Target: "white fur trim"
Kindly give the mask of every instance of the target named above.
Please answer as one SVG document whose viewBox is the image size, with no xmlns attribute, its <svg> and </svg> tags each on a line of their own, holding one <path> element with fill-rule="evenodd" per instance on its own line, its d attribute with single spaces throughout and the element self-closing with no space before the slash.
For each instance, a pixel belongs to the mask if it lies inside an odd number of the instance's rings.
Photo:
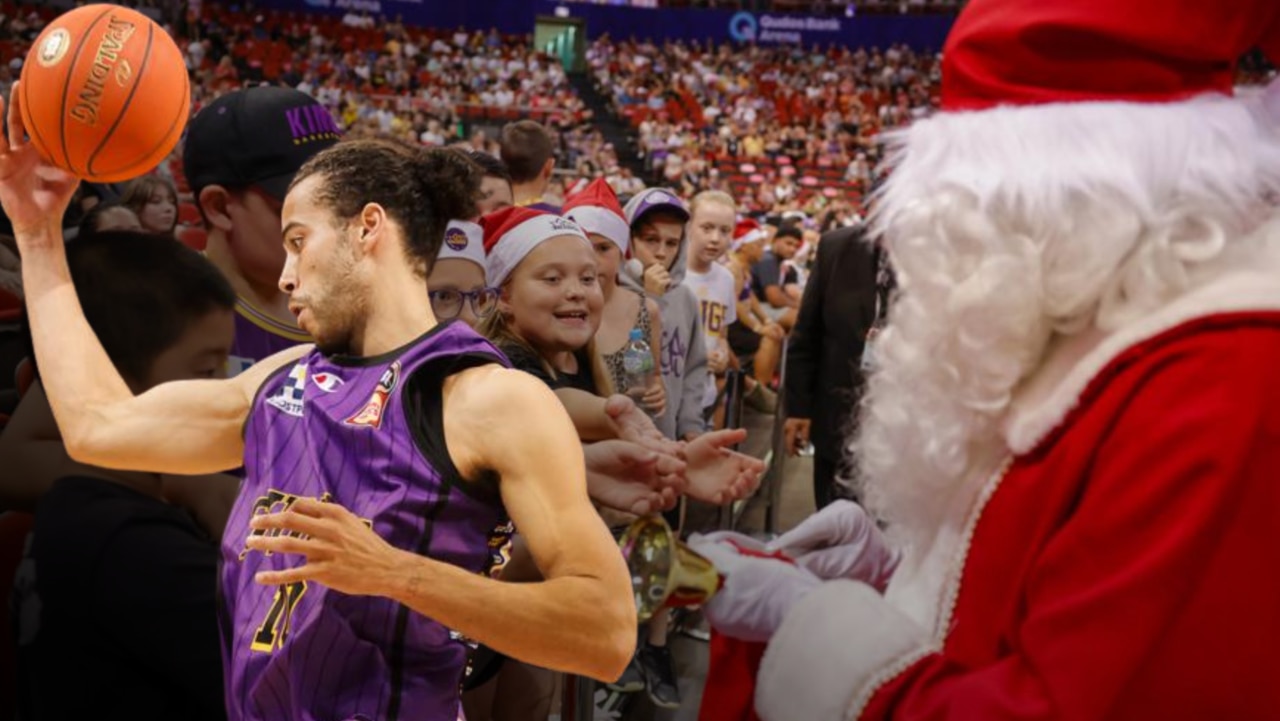
<svg viewBox="0 0 1280 721">
<path fill-rule="evenodd" d="M 437 259 L 460 259 L 467 260 L 479 265 L 482 269 L 486 269 L 486 260 L 483 242 L 483 230 L 481 226 L 473 222 L 460 220 L 451 220 L 448 224 L 443 240 L 438 253 Z"/>
<path fill-rule="evenodd" d="M 572 221 L 556 215 L 542 214 L 531 218 L 516 226 L 503 235 L 493 247 L 486 259 L 487 281 L 491 287 L 499 287 L 526 256 L 544 241 L 561 236 L 570 236 L 579 238 L 590 247 L 590 241 L 577 224 Z"/>
<path fill-rule="evenodd" d="M 618 246 L 625 258 L 629 247 L 630 228 L 624 219 L 619 215 L 605 208 L 596 206 L 579 206 L 564 214 L 565 217 L 574 221 L 580 225 L 585 232 L 598 234 L 607 238 Z"/>
<path fill-rule="evenodd" d="M 910 211 L 916 202 L 950 190 L 961 190 L 976 197 L 979 209 L 1014 208 L 1023 217 L 1053 217 L 1080 211 L 1080 198 L 1119 197 L 1146 217 L 1163 212 L 1172 204 L 1205 203 L 1231 211 L 1249 212 L 1266 193 L 1280 191 L 1280 123 L 1268 112 L 1263 92 L 1234 97 L 1212 95 L 1171 103 L 1083 102 L 1000 107 L 979 111 L 939 113 L 884 135 L 889 147 L 884 166 L 893 170 L 874 200 L 875 234 L 892 228 L 895 215 Z"/>
<path fill-rule="evenodd" d="M 761 241 L 765 239 L 767 234 L 763 229 L 757 229 L 749 232 L 731 242 L 730 251 L 736 251 L 747 244 Z"/>
<path fill-rule="evenodd" d="M 770 642 L 761 663 L 755 700 L 758 714 L 766 721 L 844 721 L 854 717 L 875 691 L 931 649 L 926 631 L 892 606 L 870 587 L 855 581 L 834 581 L 823 584 L 791 609 Z"/>
<path fill-rule="evenodd" d="M 1217 314 L 1252 310 L 1280 312 L 1280 287 L 1276 272 L 1248 271 L 1225 276 L 1181 297 L 1160 310 L 1107 336 L 1087 335 L 1058 349 L 1050 356 L 1040 372 L 1026 383 L 1015 397 L 1002 429 L 1009 448 L 1016 454 L 1024 454 L 1032 450 L 1050 433 L 1056 429 L 1076 406 L 1089 383 L 1117 357 L 1129 348 L 1194 319 Z"/>
</svg>

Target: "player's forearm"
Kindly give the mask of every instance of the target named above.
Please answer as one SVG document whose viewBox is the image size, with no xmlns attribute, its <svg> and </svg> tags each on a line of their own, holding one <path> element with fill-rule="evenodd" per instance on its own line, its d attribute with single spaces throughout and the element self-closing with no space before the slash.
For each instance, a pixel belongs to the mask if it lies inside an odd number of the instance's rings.
<svg viewBox="0 0 1280 721">
<path fill-rule="evenodd" d="M 104 411 L 111 405 L 132 398 L 132 392 L 116 370 L 86 319 L 70 275 L 60 230 L 51 229 L 32 233 L 23 233 L 18 239 L 22 252 L 22 272 L 31 336 L 44 387 L 62 436 L 73 458 L 87 433 L 109 421 Z"/>
<path fill-rule="evenodd" d="M 616 680 L 627 666 L 635 647 L 637 623 L 635 609 L 629 597 L 610 592 L 604 579 L 585 576 L 565 576 L 535 583 L 506 583 L 407 552 L 397 551 L 399 556 L 382 594 L 456 631 L 499 652 L 534 665 L 606 681 Z"/>
</svg>

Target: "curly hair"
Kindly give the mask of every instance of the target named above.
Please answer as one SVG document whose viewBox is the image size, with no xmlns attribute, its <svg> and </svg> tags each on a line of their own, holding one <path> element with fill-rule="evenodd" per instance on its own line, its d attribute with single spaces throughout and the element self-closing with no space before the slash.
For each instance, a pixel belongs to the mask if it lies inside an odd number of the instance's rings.
<svg viewBox="0 0 1280 721">
<path fill-rule="evenodd" d="M 483 174 L 481 169 L 465 155 L 445 149 L 428 149 L 405 142 L 384 138 L 344 141 L 314 156 L 297 173 L 290 189 L 314 174 L 324 179 L 314 196 L 319 204 L 330 209 L 339 223 L 344 223 L 357 216 L 368 203 L 378 203 L 404 232 L 406 253 L 415 270 L 425 278 L 431 272 L 449 220 L 475 217 Z"/>
<path fill-rule="evenodd" d="M 873 513 L 886 522 L 899 543 L 924 546 L 952 505 L 978 490 L 1011 452 L 1002 425 L 1017 398 L 1059 348 L 1087 334 L 1105 338 L 1230 272 L 1280 267 L 1280 210 L 1272 200 L 1280 190 L 1280 134 L 1256 117 L 1250 104 L 1212 98 L 1194 101 L 1181 110 L 1098 104 L 1057 110 L 1052 121 L 1028 127 L 1018 109 L 931 118 L 891 137 L 893 174 L 877 197 L 872 226 L 889 253 L 899 284 L 886 327 L 875 344 L 876 369 L 869 378 L 850 452 L 858 473 L 852 481 Z M 1036 162 L 1025 160 L 1029 147 L 1037 150 Z"/>
</svg>

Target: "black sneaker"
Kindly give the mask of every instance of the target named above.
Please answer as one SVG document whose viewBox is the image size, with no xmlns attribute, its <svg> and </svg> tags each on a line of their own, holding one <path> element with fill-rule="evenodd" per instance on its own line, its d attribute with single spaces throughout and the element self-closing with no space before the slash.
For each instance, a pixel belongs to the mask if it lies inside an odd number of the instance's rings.
<svg viewBox="0 0 1280 721">
<path fill-rule="evenodd" d="M 673 664 L 669 649 L 665 646 L 655 646 L 646 644 L 638 654 L 643 671 L 648 694 L 655 706 L 665 709 L 678 709 L 681 702 Z"/>
<path fill-rule="evenodd" d="M 622 693 L 634 693 L 645 689 L 646 684 L 639 657 L 639 652 L 636 653 L 618 680 L 607 685 L 609 689 Z"/>
</svg>

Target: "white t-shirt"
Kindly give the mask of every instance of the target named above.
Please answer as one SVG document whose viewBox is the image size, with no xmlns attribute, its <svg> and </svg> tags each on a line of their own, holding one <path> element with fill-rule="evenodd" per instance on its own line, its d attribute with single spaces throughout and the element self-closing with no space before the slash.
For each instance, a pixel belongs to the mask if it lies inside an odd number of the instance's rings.
<svg viewBox="0 0 1280 721">
<path fill-rule="evenodd" d="M 736 319 L 735 284 L 731 272 L 721 265 L 715 262 L 707 273 L 699 273 L 687 268 L 684 282 L 694 293 L 700 304 L 700 313 L 708 355 L 727 343 L 727 329 Z M 708 406 L 715 402 L 716 394 L 714 378 L 708 385 L 703 407 Z"/>
</svg>

